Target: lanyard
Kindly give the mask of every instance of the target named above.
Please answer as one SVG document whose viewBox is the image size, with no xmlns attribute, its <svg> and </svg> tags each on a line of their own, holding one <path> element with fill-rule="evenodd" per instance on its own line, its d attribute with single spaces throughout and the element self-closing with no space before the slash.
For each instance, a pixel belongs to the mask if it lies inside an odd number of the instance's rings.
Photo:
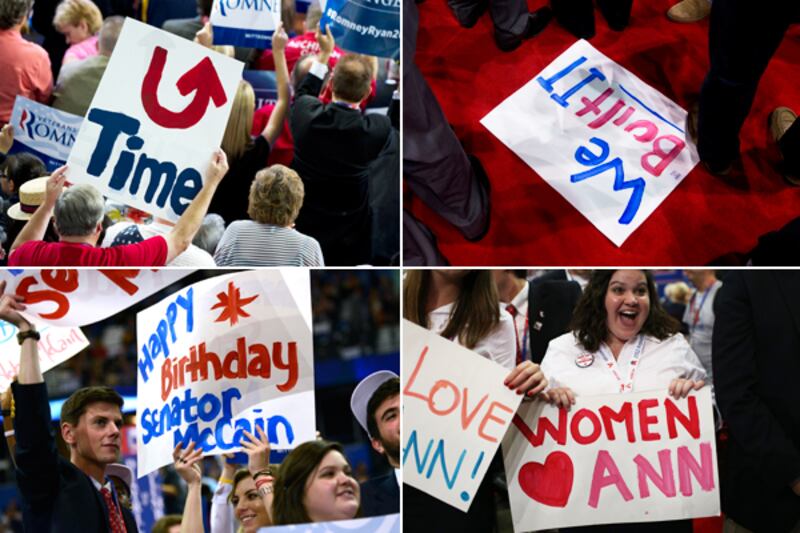
<svg viewBox="0 0 800 533">
<path fill-rule="evenodd" d="M 630 370 L 627 377 L 627 381 L 624 380 L 620 373 L 616 360 L 607 352 L 607 348 L 604 344 L 600 347 L 599 352 L 605 363 L 607 368 L 609 369 L 620 384 L 619 392 L 623 393 L 632 391 L 632 387 L 635 375 L 638 368 L 638 362 L 643 352 L 644 340 L 644 335 L 638 335 L 638 341 L 630 361 L 629 366 Z"/>
<path fill-rule="evenodd" d="M 697 325 L 699 320 L 699 315 L 707 298 L 709 294 L 715 286 L 716 282 L 703 293 L 703 297 L 701 299 L 699 307 L 695 311 L 694 306 L 694 301 L 695 303 L 697 293 L 694 294 L 690 302 L 690 314 L 694 313 L 694 314 L 690 330 L 690 333 L 693 332 Z"/>
</svg>

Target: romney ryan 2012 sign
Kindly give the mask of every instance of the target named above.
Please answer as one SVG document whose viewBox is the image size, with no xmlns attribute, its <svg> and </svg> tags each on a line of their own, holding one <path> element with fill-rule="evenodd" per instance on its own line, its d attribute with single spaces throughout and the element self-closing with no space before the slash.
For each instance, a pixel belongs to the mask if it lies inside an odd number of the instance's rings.
<svg viewBox="0 0 800 533">
<path fill-rule="evenodd" d="M 214 0 L 211 13 L 210 20 L 213 26 L 213 44 L 218 45 L 229 45 L 261 49 L 271 48 L 271 37 L 278 23 L 281 19 L 281 0 Z"/>
<path fill-rule="evenodd" d="M 337 45 L 344 50 L 382 57 L 399 58 L 400 38 L 400 0 L 328 0 L 322 4 L 323 13 L 320 23 L 320 29 L 330 27 Z"/>
<path fill-rule="evenodd" d="M 559 56 L 537 76 L 505 100 L 482 119 L 481 123 L 522 159 L 616 245 L 620 246 L 670 194 L 699 161 L 694 145 L 686 138 L 685 125 L 687 113 L 673 102 L 581 39 Z"/>
<path fill-rule="evenodd" d="M 719 515 L 720 509 L 716 449 L 710 386 L 676 401 L 663 391 L 579 397 L 569 411 L 551 406 L 540 400 L 523 405 L 513 419 L 513 423 L 502 443 L 514 528 L 517 532 L 594 524 L 656 521 Z"/>
<path fill-rule="evenodd" d="M 68 113 L 52 108 L 18 95 L 15 100 L 10 122 L 14 129 L 14 142 L 9 152 L 11 154 L 23 152 L 30 153 L 40 158 L 45 164 L 48 170 L 52 171 L 61 166 L 65 163 L 73 146 L 83 119 L 82 117 Z"/>
<path fill-rule="evenodd" d="M 176 221 L 202 187 L 213 153 L 220 145 L 244 64 L 181 38 L 129 18 L 125 22 L 119 40 L 84 121 L 69 157 L 68 182 L 93 184 L 104 196 L 169 220 Z"/>
</svg>

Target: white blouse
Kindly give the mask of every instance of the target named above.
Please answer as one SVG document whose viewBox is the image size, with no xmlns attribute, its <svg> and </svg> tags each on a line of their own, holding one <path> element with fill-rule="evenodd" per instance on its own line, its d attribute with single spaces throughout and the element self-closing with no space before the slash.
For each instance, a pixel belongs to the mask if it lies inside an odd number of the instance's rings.
<svg viewBox="0 0 800 533">
<path fill-rule="evenodd" d="M 513 318 L 500 304 L 500 322 L 490 334 L 480 340 L 472 350 L 482 356 L 498 363 L 509 370 L 513 369 L 516 365 L 516 341 Z M 444 330 L 448 322 L 453 305 L 452 303 L 440 307 L 430 312 L 428 316 L 429 329 L 439 335 Z M 459 338 L 450 339 L 460 345 Z"/>
<path fill-rule="evenodd" d="M 567 387 L 579 395 L 595 395 L 619 393 L 621 386 L 629 382 L 632 369 L 634 373 L 630 388 L 626 388 L 624 392 L 640 392 L 653 390 L 666 391 L 671 381 L 677 377 L 697 381 L 706 379 L 706 371 L 682 334 L 676 334 L 662 341 L 652 337 L 639 335 L 631 339 L 624 345 L 614 366 L 610 368 L 607 359 L 614 360 L 609 347 L 604 342 L 596 353 L 591 353 L 580 345 L 573 333 L 569 332 L 551 341 L 541 365 L 542 370 L 549 383 L 548 388 Z M 636 358 L 637 347 L 640 352 Z"/>
</svg>

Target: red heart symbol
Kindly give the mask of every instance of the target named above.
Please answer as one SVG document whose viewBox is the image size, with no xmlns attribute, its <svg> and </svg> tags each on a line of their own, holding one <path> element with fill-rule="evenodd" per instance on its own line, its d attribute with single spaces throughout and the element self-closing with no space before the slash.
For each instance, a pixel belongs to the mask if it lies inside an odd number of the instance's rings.
<svg viewBox="0 0 800 533">
<path fill-rule="evenodd" d="M 519 472 L 518 479 L 523 491 L 532 499 L 546 505 L 554 507 L 565 507 L 570 495 L 573 483 L 573 463 L 567 454 L 557 451 L 550 453 L 543 464 L 536 462 L 529 462 L 523 465 Z"/>
</svg>

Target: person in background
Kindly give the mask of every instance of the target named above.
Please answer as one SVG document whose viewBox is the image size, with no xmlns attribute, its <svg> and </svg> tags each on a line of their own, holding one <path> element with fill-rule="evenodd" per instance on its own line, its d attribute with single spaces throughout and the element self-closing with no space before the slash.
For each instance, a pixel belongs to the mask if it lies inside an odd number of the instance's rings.
<svg viewBox="0 0 800 533">
<path fill-rule="evenodd" d="M 689 300 L 682 321 L 687 325 L 690 345 L 699 358 L 708 376 L 707 381 L 712 384 L 712 393 L 713 391 L 712 350 L 712 338 L 715 319 L 714 302 L 722 283 L 717 277 L 714 270 L 687 269 L 684 273 L 696 289 Z"/>
<path fill-rule="evenodd" d="M 103 17 L 99 8 L 89 0 L 62 0 L 57 7 L 53 21 L 54 27 L 65 36 L 69 46 L 64 55 L 62 66 L 74 61 L 85 59 L 98 54 L 98 33 L 103 22 Z"/>
<path fill-rule="evenodd" d="M 800 399 L 800 310 L 800 272 L 789 270 L 755 270 L 727 271 L 722 285 L 715 298 L 712 355 L 716 401 L 728 428 L 727 454 L 719 472 L 725 533 L 796 533 L 800 531 Z"/>
<path fill-rule="evenodd" d="M 0 125 L 5 125 L 10 119 L 14 101 L 19 95 L 44 104 L 49 103 L 52 91 L 53 79 L 50 62 L 47 52 L 40 46 L 24 39 L 21 34 L 21 29 L 28 18 L 33 4 L 33 0 L 3 0 L 0 4 L 0 82 Z"/>
<path fill-rule="evenodd" d="M 272 508 L 272 520 L 275 525 L 283 525 L 353 519 L 358 515 L 360 504 L 360 486 L 353 476 L 352 469 L 340 444 L 321 440 L 315 440 L 301 444 L 290 452 L 283 461 L 275 481 Z"/>
<path fill-rule="evenodd" d="M 366 517 L 400 513 L 400 384 L 399 377 L 391 371 L 381 370 L 371 374 L 360 381 L 352 393 L 350 403 L 353 414 L 363 429 L 367 432 L 373 449 L 385 457 L 393 470 L 389 474 L 365 481 L 361 483 L 361 516 Z"/>
</svg>

